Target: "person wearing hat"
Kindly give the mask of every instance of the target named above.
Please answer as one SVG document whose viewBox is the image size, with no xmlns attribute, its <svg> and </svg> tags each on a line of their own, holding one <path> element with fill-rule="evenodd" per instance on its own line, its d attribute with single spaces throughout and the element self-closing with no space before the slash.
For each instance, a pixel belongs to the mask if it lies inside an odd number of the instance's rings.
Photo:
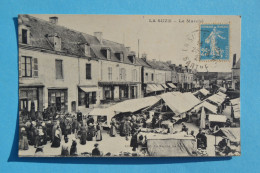
<svg viewBox="0 0 260 173">
<path fill-rule="evenodd" d="M 61 156 L 69 156 L 70 155 L 69 151 L 68 138 L 69 137 L 65 137 L 64 139 L 65 143 L 63 145 L 62 143 L 61 150 Z"/>
<path fill-rule="evenodd" d="M 88 127 L 87 134 L 87 141 L 92 141 L 93 139 L 93 134 L 95 133 L 94 126 L 91 122 Z"/>
<path fill-rule="evenodd" d="M 86 144 L 87 136 L 87 131 L 86 127 L 83 123 L 82 121 L 82 124 L 80 128 L 80 135 L 81 133 L 80 138 L 80 143 L 81 145 L 85 145 Z"/>
<path fill-rule="evenodd" d="M 110 135 L 111 137 L 115 137 L 116 135 L 116 122 L 114 118 L 113 117 L 110 123 L 111 127 L 110 128 Z"/>
<path fill-rule="evenodd" d="M 75 138 L 72 139 L 72 144 L 70 150 L 70 156 L 77 156 L 77 143 Z"/>
<path fill-rule="evenodd" d="M 102 128 L 99 122 L 98 122 L 96 126 L 96 141 L 101 141 L 102 139 Z"/>
<path fill-rule="evenodd" d="M 131 130 L 131 124 L 129 118 L 126 118 L 126 120 L 124 124 L 124 131 L 126 139 L 127 141 L 129 136 L 130 136 Z"/>
<path fill-rule="evenodd" d="M 36 148 L 35 155 L 36 156 L 40 156 L 44 155 L 43 148 L 43 146 L 39 146 Z"/>
<path fill-rule="evenodd" d="M 28 150 L 29 149 L 29 145 L 27 137 L 27 135 L 26 131 L 24 127 L 22 127 L 21 130 L 21 140 L 18 142 L 20 142 L 19 145 L 19 149 L 24 150 Z"/>
<path fill-rule="evenodd" d="M 138 148 L 138 139 L 137 141 L 138 132 L 139 131 L 135 130 L 132 136 L 130 143 L 130 147 L 132 147 L 132 151 L 136 151 L 136 148 Z"/>
<path fill-rule="evenodd" d="M 203 133 L 201 128 L 200 127 L 199 132 L 196 136 L 197 142 L 197 148 L 206 149 L 207 145 L 207 136 L 206 138 L 205 133 Z"/>
<path fill-rule="evenodd" d="M 52 143 L 51 147 L 57 148 L 60 147 L 61 137 L 61 130 L 59 126 L 57 126 L 57 129 L 55 131 L 54 139 Z"/>
<path fill-rule="evenodd" d="M 100 145 L 96 143 L 95 145 L 94 143 L 94 149 L 92 151 L 92 156 L 101 156 L 101 152 L 98 147 Z"/>
</svg>

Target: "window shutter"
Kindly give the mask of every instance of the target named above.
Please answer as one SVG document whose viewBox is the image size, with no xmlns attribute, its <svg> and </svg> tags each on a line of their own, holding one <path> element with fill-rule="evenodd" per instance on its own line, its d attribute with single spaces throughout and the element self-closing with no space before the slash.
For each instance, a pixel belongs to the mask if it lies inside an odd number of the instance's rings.
<svg viewBox="0 0 260 173">
<path fill-rule="evenodd" d="M 37 58 L 33 58 L 33 64 L 32 62 L 33 65 L 33 69 L 32 67 L 33 71 L 33 77 L 38 77 L 38 59 Z"/>
<path fill-rule="evenodd" d="M 21 64 L 21 56 L 18 57 L 19 65 L 18 63 L 19 67 L 19 77 L 22 77 Z"/>
<path fill-rule="evenodd" d="M 18 36 L 19 42 L 22 43 L 22 31 L 21 27 L 19 27 Z"/>
</svg>

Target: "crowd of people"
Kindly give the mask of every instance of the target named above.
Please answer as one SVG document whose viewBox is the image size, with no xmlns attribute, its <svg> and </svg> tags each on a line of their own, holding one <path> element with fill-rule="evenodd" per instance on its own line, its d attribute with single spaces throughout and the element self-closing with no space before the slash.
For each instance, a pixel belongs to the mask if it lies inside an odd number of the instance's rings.
<svg viewBox="0 0 260 173">
<path fill-rule="evenodd" d="M 19 150 L 28 150 L 30 145 L 36 148 L 35 155 L 40 155 L 43 151 L 44 146 L 50 141 L 52 148 L 61 148 L 61 156 L 73 156 L 78 155 L 77 150 L 77 143 L 76 139 L 79 139 L 81 145 L 85 145 L 87 141 L 102 141 L 102 128 L 100 122 L 94 122 L 93 116 L 84 116 L 80 111 L 76 114 L 64 113 L 66 114 L 58 113 L 53 114 L 47 111 L 42 114 L 38 112 L 29 112 L 23 111 L 20 116 L 19 129 Z M 69 135 L 71 136 L 72 144 L 71 146 L 68 146 Z M 63 139 L 64 143 L 60 144 Z M 94 149 L 97 148 L 96 144 Z"/>
</svg>

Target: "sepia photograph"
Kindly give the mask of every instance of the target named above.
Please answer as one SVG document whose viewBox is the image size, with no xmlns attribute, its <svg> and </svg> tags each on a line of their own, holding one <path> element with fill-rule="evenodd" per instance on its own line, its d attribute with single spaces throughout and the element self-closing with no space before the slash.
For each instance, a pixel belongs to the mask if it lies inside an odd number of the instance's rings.
<svg viewBox="0 0 260 173">
<path fill-rule="evenodd" d="M 81 15 L 59 14 L 20 14 L 18 18 L 19 72 L 19 145 L 18 157 L 219 157 L 241 156 L 240 127 L 240 80 L 241 38 L 241 16 L 180 15 Z"/>
</svg>

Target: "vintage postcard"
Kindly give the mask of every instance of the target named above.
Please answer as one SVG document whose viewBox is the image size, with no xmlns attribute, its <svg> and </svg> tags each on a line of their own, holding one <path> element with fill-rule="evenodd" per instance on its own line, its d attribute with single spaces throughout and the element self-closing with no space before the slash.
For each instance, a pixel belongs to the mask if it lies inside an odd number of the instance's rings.
<svg viewBox="0 0 260 173">
<path fill-rule="evenodd" d="M 44 15 L 36 14 L 32 15 L 23 14 L 18 16 L 19 65 L 19 157 L 194 157 L 241 156 L 240 135 L 240 64 L 241 16 L 189 16 L 155 15 Z"/>
</svg>

